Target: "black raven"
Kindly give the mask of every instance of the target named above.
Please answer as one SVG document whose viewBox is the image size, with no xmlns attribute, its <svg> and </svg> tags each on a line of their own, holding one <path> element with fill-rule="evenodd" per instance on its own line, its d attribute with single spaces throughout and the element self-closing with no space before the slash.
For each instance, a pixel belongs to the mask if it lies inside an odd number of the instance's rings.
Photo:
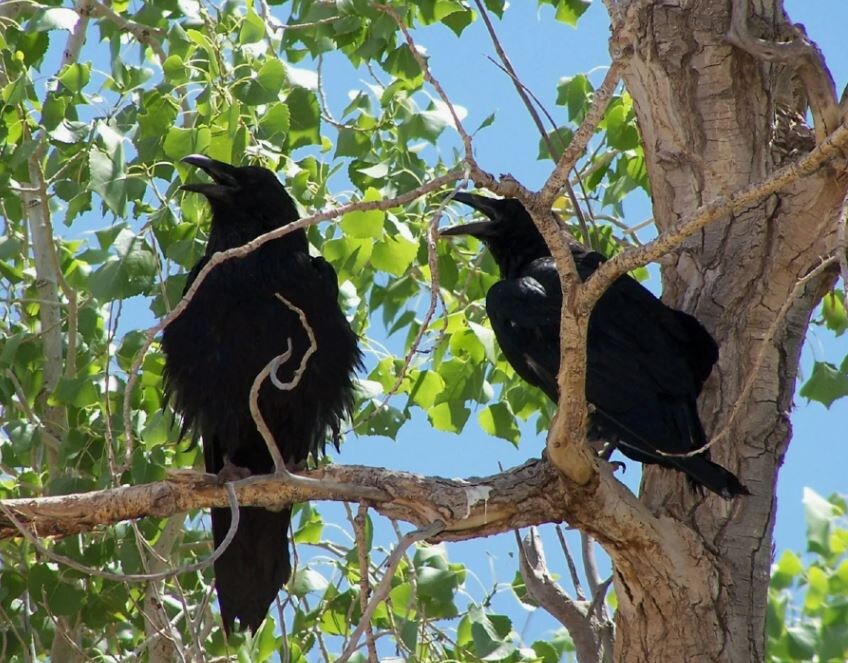
<svg viewBox="0 0 848 663">
<path fill-rule="evenodd" d="M 625 455 L 640 462 L 657 464 L 682 471 L 694 482 L 726 498 L 749 492 L 732 473 L 710 461 L 708 451 L 689 457 L 666 457 L 657 452 L 683 454 L 705 445 L 706 437 L 697 412 L 696 400 L 719 354 L 714 339 L 693 316 L 666 306 L 635 280 L 626 275 L 617 279 L 598 301 L 590 317 L 587 346 L 586 398 L 593 407 L 589 436 L 613 442 Z M 454 198 L 483 213 L 489 220 L 443 229 L 440 236 L 471 235 L 486 244 L 499 268 L 502 279 L 487 292 L 486 309 L 494 331 L 506 359 L 523 379 L 544 391 L 553 402 L 558 402 L 557 376 L 560 362 L 559 330 L 562 298 L 558 273 L 548 247 L 523 205 L 517 199 L 496 199 L 458 192 Z M 586 280 L 606 258 L 575 243 L 570 247 L 581 280 Z"/>
<path fill-rule="evenodd" d="M 267 243 L 245 257 L 227 260 L 208 274 L 186 309 L 163 332 L 166 395 L 183 420 L 183 433 L 190 428 L 202 437 L 206 470 L 226 479 L 241 475 L 274 472 L 273 461 L 249 411 L 249 392 L 258 373 L 274 358 L 286 352 L 290 338 L 292 357 L 277 370 L 278 383 L 291 380 L 311 342 L 297 314 L 276 297 L 278 293 L 303 311 L 316 339 L 317 350 L 309 359 L 299 383 L 292 391 L 281 391 L 268 379 L 259 390 L 259 408 L 288 466 L 323 452 L 328 434 L 338 449 L 340 425 L 353 406 L 352 372 L 362 364 L 356 337 L 338 304 L 338 283 L 335 271 L 322 257 L 309 257 L 307 236 L 302 228 Z M 288 542 L 291 508 L 276 511 L 242 506 L 236 537 L 214 564 L 216 587 L 225 630 L 231 632 L 235 619 L 255 632 L 291 571 Z M 198 154 L 181 160 L 205 171 L 214 182 L 185 184 L 181 189 L 206 196 L 213 214 L 205 254 L 189 273 L 186 290 L 214 253 L 237 247 L 263 234 L 299 219 L 294 202 L 271 170 L 255 166 L 235 167 Z M 216 547 L 223 540 L 231 523 L 229 509 L 212 509 L 212 531 Z"/>
</svg>

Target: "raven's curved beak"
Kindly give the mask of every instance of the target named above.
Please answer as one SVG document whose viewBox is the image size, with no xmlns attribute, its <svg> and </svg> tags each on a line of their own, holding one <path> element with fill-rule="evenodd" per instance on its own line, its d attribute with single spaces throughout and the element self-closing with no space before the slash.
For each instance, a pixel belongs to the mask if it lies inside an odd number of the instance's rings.
<svg viewBox="0 0 848 663">
<path fill-rule="evenodd" d="M 490 220 L 470 223 L 443 229 L 439 231 L 439 237 L 447 237 L 469 235 L 478 238 L 488 237 L 495 232 L 497 213 L 493 203 L 494 199 L 470 193 L 458 192 L 453 195 L 453 199 L 463 203 L 486 215 Z"/>
<path fill-rule="evenodd" d="M 220 197 L 232 189 L 238 187 L 237 169 L 231 165 L 199 154 L 192 154 L 181 159 L 181 162 L 198 167 L 204 171 L 213 179 L 214 183 L 189 183 L 181 186 L 181 190 L 199 193 L 208 197 Z"/>
</svg>

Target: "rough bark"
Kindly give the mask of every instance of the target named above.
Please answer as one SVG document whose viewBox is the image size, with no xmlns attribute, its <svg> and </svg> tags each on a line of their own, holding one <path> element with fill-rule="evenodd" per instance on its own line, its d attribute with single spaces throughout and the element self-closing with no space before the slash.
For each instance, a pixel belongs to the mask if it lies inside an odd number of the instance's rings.
<svg viewBox="0 0 848 663">
<path fill-rule="evenodd" d="M 689 492 L 682 480 L 661 469 L 646 468 L 641 500 L 653 514 L 679 522 L 703 550 L 696 577 L 656 563 L 647 551 L 642 564 L 617 564 L 616 585 L 618 598 L 616 658 L 620 661 L 746 661 L 763 659 L 767 582 L 771 558 L 777 473 L 792 434 L 789 417 L 802 342 L 814 307 L 834 280 L 835 270 L 826 270 L 806 284 L 773 335 L 775 318 L 802 278 L 834 250 L 837 213 L 846 190 L 846 180 L 827 165 L 812 175 L 701 230 L 685 242 L 672 264 L 663 268 L 665 302 L 696 314 L 721 344 L 720 359 L 702 398 L 701 412 L 708 434 L 715 435 L 725 427 L 735 407 L 741 408 L 725 438 L 711 450 L 715 460 L 738 474 L 753 495 L 731 502 Z M 623 79 L 636 105 L 652 187 L 655 218 L 660 230 L 667 229 L 708 201 L 765 178 L 777 168 L 772 150 L 776 70 L 727 42 L 733 3 L 723 0 L 703 0 L 692 2 L 621 2 L 621 20 L 613 29 L 612 50 L 621 55 Z M 766 40 L 778 37 L 782 19 L 781 2 L 753 2 L 758 36 Z M 751 375 L 763 343 L 768 344 L 758 373 Z M 755 381 L 746 401 L 738 403 L 750 378 Z"/>
</svg>

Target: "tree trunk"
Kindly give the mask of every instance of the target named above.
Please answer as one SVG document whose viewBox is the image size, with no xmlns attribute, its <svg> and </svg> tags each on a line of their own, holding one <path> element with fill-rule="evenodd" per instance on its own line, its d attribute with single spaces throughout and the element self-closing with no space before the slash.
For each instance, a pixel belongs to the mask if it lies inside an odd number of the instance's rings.
<svg viewBox="0 0 848 663">
<path fill-rule="evenodd" d="M 696 544 L 680 553 L 688 562 L 680 569 L 654 565 L 647 550 L 641 567 L 618 565 L 615 578 L 618 598 L 616 659 L 620 661 L 755 661 L 764 659 L 767 582 L 771 560 L 777 473 L 792 435 L 789 417 L 802 343 L 813 310 L 835 279 L 835 270 L 823 269 L 799 285 L 795 285 L 833 251 L 839 209 L 847 182 L 828 166 L 753 206 L 712 224 L 690 238 L 663 268 L 664 301 L 694 314 L 720 342 L 720 359 L 707 385 L 699 407 L 710 439 L 731 424 L 711 451 L 714 460 L 736 473 L 753 494 L 727 502 L 710 494 L 694 495 L 681 475 L 651 466 L 645 468 L 641 498 L 655 515 L 672 517 L 690 528 Z M 617 2 L 622 11 L 613 27 L 612 53 L 622 61 L 624 82 L 635 102 L 652 187 L 655 222 L 662 231 L 711 200 L 762 180 L 781 165 L 774 144 L 776 81 L 783 80 L 779 66 L 760 61 L 728 42 L 732 5 L 728 0 L 648 1 Z M 760 39 L 778 39 L 783 23 L 780 0 L 757 0 L 748 25 Z"/>
</svg>

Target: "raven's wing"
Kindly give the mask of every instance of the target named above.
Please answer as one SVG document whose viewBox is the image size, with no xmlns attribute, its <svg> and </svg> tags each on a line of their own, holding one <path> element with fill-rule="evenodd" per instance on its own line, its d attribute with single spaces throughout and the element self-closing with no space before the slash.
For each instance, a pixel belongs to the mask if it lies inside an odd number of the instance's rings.
<svg viewBox="0 0 848 663">
<path fill-rule="evenodd" d="M 500 281 L 490 288 L 486 300 L 487 313 L 504 356 L 520 376 L 529 383 L 542 389 L 556 403 L 558 399 L 557 375 L 559 364 L 559 327 L 561 296 L 556 268 L 551 258 L 543 258 L 532 262 L 522 273 L 522 277 Z"/>
<path fill-rule="evenodd" d="M 655 457 L 655 449 L 674 454 L 689 451 L 704 444 L 704 434 L 696 411 L 695 402 L 705 376 L 704 367 L 712 361 L 708 350 L 700 360 L 693 360 L 690 351 L 692 325 L 688 321 L 682 325 L 679 313 L 667 307 L 632 278 L 624 276 L 617 280 L 599 300 L 589 320 L 587 397 L 601 412 L 599 423 L 605 420 L 618 434 L 622 445 L 633 444 L 633 451 Z M 714 342 L 693 318 L 713 346 Z"/>
</svg>

